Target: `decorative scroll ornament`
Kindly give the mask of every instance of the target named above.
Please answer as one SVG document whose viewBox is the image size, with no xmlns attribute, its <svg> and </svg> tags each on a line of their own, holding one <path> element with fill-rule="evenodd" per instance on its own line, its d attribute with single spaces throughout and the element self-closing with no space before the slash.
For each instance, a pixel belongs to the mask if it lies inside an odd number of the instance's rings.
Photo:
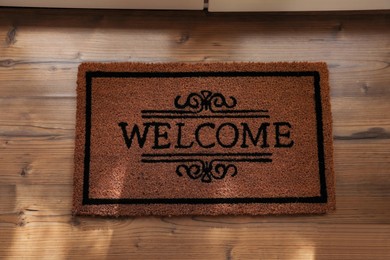
<svg viewBox="0 0 390 260">
<path fill-rule="evenodd" d="M 206 162 L 202 160 L 197 160 L 190 163 L 177 165 L 176 172 L 178 176 L 188 175 L 192 179 L 198 179 L 200 178 L 202 182 L 210 183 L 214 179 L 218 180 L 220 179 L 224 179 L 226 175 L 230 174 L 233 178 L 237 173 L 237 167 L 233 164 L 227 164 L 220 162 L 216 162 L 219 160 L 211 160 L 210 162 Z"/>
<path fill-rule="evenodd" d="M 174 104 L 177 109 L 188 109 L 192 112 L 196 113 L 200 113 L 202 111 L 206 111 L 210 110 L 212 112 L 217 112 L 221 110 L 221 108 L 232 108 L 236 106 L 237 100 L 232 96 L 229 97 L 229 103 L 223 94 L 219 93 L 214 93 L 203 89 L 200 93 L 190 93 L 184 103 L 181 103 L 180 99 L 183 97 L 179 95 L 174 99 Z"/>
</svg>

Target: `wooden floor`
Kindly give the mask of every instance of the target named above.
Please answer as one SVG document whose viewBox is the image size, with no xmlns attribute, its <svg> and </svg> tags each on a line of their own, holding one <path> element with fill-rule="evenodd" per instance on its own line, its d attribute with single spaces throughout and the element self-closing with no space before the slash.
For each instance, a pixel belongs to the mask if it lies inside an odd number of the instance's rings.
<svg viewBox="0 0 390 260">
<path fill-rule="evenodd" d="M 118 259 L 122 258 L 143 259 L 390 259 L 390 12 L 352 13 L 240 14 L 216 14 L 203 12 L 67 10 L 29 9 L 3 9 L 0 15 L 0 258 L 75 259 Z M 331 97 L 334 126 L 337 211 L 326 216 L 216 217 L 186 217 L 164 218 L 148 217 L 116 219 L 72 217 L 71 213 L 77 65 L 84 61 L 132 61 L 155 62 L 180 61 L 193 62 L 232 61 L 327 61 L 330 69 Z"/>
</svg>

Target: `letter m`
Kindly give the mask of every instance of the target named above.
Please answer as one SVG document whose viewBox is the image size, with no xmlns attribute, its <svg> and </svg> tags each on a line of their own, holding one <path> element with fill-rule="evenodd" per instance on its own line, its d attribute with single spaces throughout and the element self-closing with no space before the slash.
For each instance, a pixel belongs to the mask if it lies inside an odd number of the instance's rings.
<svg viewBox="0 0 390 260">
<path fill-rule="evenodd" d="M 254 137 L 247 123 L 241 123 L 241 124 L 243 127 L 243 141 L 241 147 L 243 148 L 247 148 L 250 146 L 246 143 L 247 141 L 247 135 L 254 146 L 257 146 L 260 140 L 260 136 L 262 135 L 262 144 L 259 146 L 262 148 L 269 147 L 268 143 L 267 142 L 267 127 L 271 124 L 267 123 L 262 123 L 258 129 L 256 136 L 257 137 Z"/>
</svg>

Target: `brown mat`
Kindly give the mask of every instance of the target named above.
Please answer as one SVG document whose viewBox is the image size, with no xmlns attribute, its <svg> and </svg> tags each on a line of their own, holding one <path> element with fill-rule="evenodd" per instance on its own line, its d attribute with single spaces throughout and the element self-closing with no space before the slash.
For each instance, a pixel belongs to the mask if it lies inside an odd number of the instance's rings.
<svg viewBox="0 0 390 260">
<path fill-rule="evenodd" d="M 85 215 L 119 216 L 150 215 L 292 214 L 303 213 L 324 213 L 335 208 L 335 199 L 332 150 L 331 118 L 327 67 L 325 63 L 216 63 L 194 64 L 170 63 L 164 64 L 122 63 L 103 64 L 99 63 L 84 63 L 79 66 L 77 97 L 77 115 L 73 214 Z"/>
</svg>

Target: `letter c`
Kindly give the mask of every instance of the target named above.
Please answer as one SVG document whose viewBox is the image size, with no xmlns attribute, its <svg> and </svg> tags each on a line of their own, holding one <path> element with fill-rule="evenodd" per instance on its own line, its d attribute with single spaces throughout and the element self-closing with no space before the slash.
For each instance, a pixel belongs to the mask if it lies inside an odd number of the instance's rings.
<svg viewBox="0 0 390 260">
<path fill-rule="evenodd" d="M 200 147 L 205 148 L 211 148 L 215 146 L 215 142 L 213 143 L 207 144 L 203 144 L 200 139 L 199 134 L 202 128 L 208 127 L 213 129 L 215 128 L 215 124 L 211 123 L 205 123 L 201 124 L 196 128 L 195 135 L 196 142 L 198 143 Z"/>
</svg>

